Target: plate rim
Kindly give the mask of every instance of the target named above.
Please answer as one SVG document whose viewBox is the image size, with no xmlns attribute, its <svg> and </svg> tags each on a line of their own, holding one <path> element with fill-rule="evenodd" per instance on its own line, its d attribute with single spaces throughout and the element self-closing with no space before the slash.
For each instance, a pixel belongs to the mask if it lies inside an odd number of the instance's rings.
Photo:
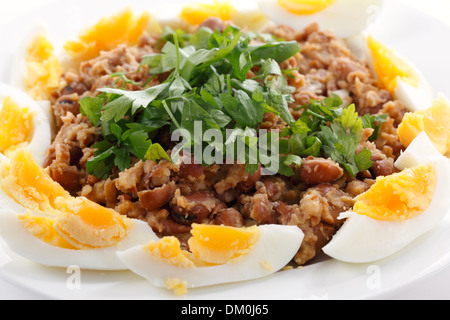
<svg viewBox="0 0 450 320">
<path fill-rule="evenodd" d="M 450 266 L 450 252 L 448 252 L 440 258 L 442 259 L 434 264 L 429 266 L 423 273 L 417 274 L 415 278 L 409 281 L 400 283 L 395 286 L 387 288 L 378 292 L 374 292 L 355 299 L 369 300 L 376 299 L 385 299 L 382 297 L 395 295 L 398 292 L 407 290 L 407 288 L 418 284 L 437 274 Z M 56 295 L 49 294 L 32 286 L 22 283 L 7 273 L 2 272 L 2 266 L 0 266 L 0 279 L 1 279 L 13 285 L 21 287 L 46 299 L 66 299 L 66 297 L 59 297 Z M 441 21 L 424 12 L 421 12 L 414 8 L 403 3 L 400 4 L 403 6 L 408 6 L 410 10 L 415 11 L 441 24 L 450 30 L 450 26 L 446 25 Z M 59 0 L 47 5 L 38 6 L 26 14 L 32 14 L 51 7 L 57 3 L 62 3 L 62 0 Z M 12 20 L 7 22 L 6 25 L 13 24 L 17 22 L 24 15 L 22 15 Z M 3 251 L 13 259 L 15 254 L 10 253 L 1 246 L 0 245 L 0 250 Z M 182 0 L 175 0 L 174 3 Z M 132 271 L 124 271 L 128 273 Z M 395 2 L 399 3 L 398 1 L 394 0 Z M 145 282 L 145 279 L 141 280 Z"/>
</svg>

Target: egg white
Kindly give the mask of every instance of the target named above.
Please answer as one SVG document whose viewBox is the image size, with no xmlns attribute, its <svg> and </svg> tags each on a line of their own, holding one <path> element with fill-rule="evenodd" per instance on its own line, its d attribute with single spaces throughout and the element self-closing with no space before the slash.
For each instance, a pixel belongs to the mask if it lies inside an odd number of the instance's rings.
<svg viewBox="0 0 450 320">
<path fill-rule="evenodd" d="M 418 87 L 413 86 L 410 84 L 405 82 L 400 78 L 397 79 L 397 86 L 395 90 L 395 98 L 403 102 L 404 105 L 412 112 L 420 110 L 424 110 L 430 107 L 434 97 L 434 93 L 431 87 L 425 79 L 421 72 L 417 71 L 419 74 L 419 79 L 420 79 Z"/>
<path fill-rule="evenodd" d="M 422 132 L 415 138 L 404 152 L 403 151 L 397 160 L 396 159 L 395 165 L 397 169 L 402 170 L 413 167 L 413 166 L 424 163 L 431 157 L 442 157 L 442 155 L 436 148 L 431 141 L 426 133 Z"/>
<path fill-rule="evenodd" d="M 61 248 L 50 245 L 36 238 L 23 227 L 19 220 L 16 212 L 3 210 L 0 213 L 0 236 L 4 241 L 12 252 L 22 257 L 39 264 L 52 267 L 59 267 L 66 268 L 71 265 L 76 265 L 83 269 L 92 270 L 112 271 L 119 270 L 126 270 L 127 268 L 118 257 L 116 253 L 120 250 L 125 250 L 133 247 L 141 243 L 152 241 L 156 241 L 158 238 L 146 222 L 137 220 L 133 220 L 133 224 L 125 238 L 115 246 L 106 248 L 86 250 L 74 250 Z"/>
<path fill-rule="evenodd" d="M 236 261 L 221 265 L 205 267 L 181 268 L 157 259 L 149 255 L 141 245 L 118 253 L 119 257 L 128 268 L 135 273 L 146 279 L 155 286 L 165 288 L 168 279 L 179 279 L 187 282 L 187 288 L 195 288 L 219 284 L 236 282 L 255 279 L 267 276 L 278 271 L 287 265 L 293 258 L 298 251 L 304 238 L 303 232 L 296 226 L 266 225 L 258 227 L 260 234 L 257 242 L 250 253 L 245 256 L 241 257 Z"/>
<path fill-rule="evenodd" d="M 366 216 L 350 212 L 343 213 L 340 218 L 347 219 L 343 226 L 332 239 L 330 243 L 322 249 L 331 258 L 350 263 L 368 263 L 377 261 L 388 257 L 404 248 L 409 244 L 437 226 L 447 214 L 450 208 L 450 184 L 450 165 L 448 159 L 439 154 L 425 133 L 421 133 L 395 164 L 400 170 L 430 162 L 434 165 L 436 172 L 436 188 L 430 205 L 425 212 L 414 218 L 401 222 L 379 221 Z"/>
<path fill-rule="evenodd" d="M 34 100 L 25 92 L 12 86 L 5 84 L 0 84 L 0 110 L 6 97 L 10 97 L 14 103 L 15 103 L 20 107 L 28 107 L 33 116 L 33 128 L 31 141 L 29 143 L 26 148 L 30 151 L 38 163 L 41 167 L 45 161 L 47 149 L 50 147 L 52 139 L 52 126 L 46 111 L 42 109 L 41 105 Z"/>
<path fill-rule="evenodd" d="M 308 15 L 297 15 L 290 12 L 279 5 L 277 0 L 259 0 L 258 2 L 261 9 L 264 14 L 275 23 L 289 26 L 297 30 L 301 30 L 313 23 L 318 23 L 322 30 L 333 30 L 338 37 L 345 38 L 359 34 L 368 28 L 373 21 L 374 13 L 372 8 L 377 8 L 378 12 L 382 9 L 383 0 L 338 0 L 322 11 Z"/>
</svg>

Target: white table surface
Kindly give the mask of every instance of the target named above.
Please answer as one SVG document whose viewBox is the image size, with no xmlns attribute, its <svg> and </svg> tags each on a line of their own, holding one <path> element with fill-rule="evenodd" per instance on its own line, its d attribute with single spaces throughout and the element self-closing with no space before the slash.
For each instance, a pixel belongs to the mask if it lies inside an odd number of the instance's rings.
<svg viewBox="0 0 450 320">
<path fill-rule="evenodd" d="M 445 300 L 450 299 L 450 268 L 447 268 L 419 282 L 407 287 L 391 296 L 385 298 L 390 299 L 412 300 L 421 299 Z M 407 4 L 432 16 L 441 21 L 450 25 L 450 1 L 446 0 L 401 0 Z M 0 25 L 23 14 L 25 12 L 33 9 L 42 5 L 49 4 L 58 0 L 16 0 L 12 1 L 8 1 L 8 4 L 2 3 L 0 11 Z M 45 299 L 38 294 L 23 289 L 0 279 L 0 300 L 28 300 Z"/>
</svg>

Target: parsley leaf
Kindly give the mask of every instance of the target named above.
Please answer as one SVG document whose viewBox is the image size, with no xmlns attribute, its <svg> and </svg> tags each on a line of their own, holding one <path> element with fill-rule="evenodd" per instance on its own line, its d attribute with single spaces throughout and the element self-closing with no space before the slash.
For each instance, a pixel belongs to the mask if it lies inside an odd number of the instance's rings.
<svg viewBox="0 0 450 320">
<path fill-rule="evenodd" d="M 104 88 L 98 89 L 98 91 L 111 94 L 119 95 L 120 97 L 107 104 L 106 105 L 102 113 L 101 118 L 104 121 L 109 121 L 113 120 L 117 122 L 123 118 L 131 108 L 131 113 L 135 114 L 139 108 L 143 107 L 145 108 L 153 101 L 164 94 L 170 87 L 171 83 L 165 83 L 140 91 L 128 91 L 120 89 L 108 88 Z"/>
<path fill-rule="evenodd" d="M 381 125 L 387 120 L 388 114 L 374 115 L 366 114 L 360 119 L 362 119 L 364 128 L 370 128 L 374 129 L 374 130 L 373 134 L 369 137 L 369 141 L 373 141 L 377 139 L 378 138 Z"/>
<path fill-rule="evenodd" d="M 368 149 L 364 149 L 362 153 L 356 154 L 357 147 L 361 139 L 362 135 L 363 124 L 362 120 L 357 113 L 353 104 L 342 110 L 342 115 L 334 119 L 330 126 L 322 126 L 318 136 L 324 144 L 324 148 L 323 148 L 325 155 L 329 157 L 344 167 L 353 177 L 360 172 L 368 169 L 372 167 L 373 163 L 370 159 L 371 157 L 371 153 Z"/>
<path fill-rule="evenodd" d="M 223 93 L 219 95 L 225 111 L 232 119 L 236 121 L 237 125 L 241 127 L 256 127 L 262 120 L 264 112 L 264 106 L 259 100 L 255 100 L 251 97 L 245 92 L 241 90 L 235 90 L 234 96 L 228 93 Z M 257 95 L 259 91 L 255 91 L 254 95 Z"/>
<path fill-rule="evenodd" d="M 169 161 L 171 161 L 170 157 L 162 147 L 160 144 L 156 143 L 154 144 L 152 144 L 148 149 L 145 155 L 145 159 L 148 160 L 152 160 L 157 161 L 161 159 L 165 159 Z"/>
<path fill-rule="evenodd" d="M 297 41 L 290 41 L 288 42 L 273 42 L 265 44 L 259 45 L 253 45 L 249 46 L 251 56 L 254 61 L 261 60 L 265 60 L 271 58 L 279 63 L 284 61 L 290 58 L 300 52 L 300 48 Z"/>
<path fill-rule="evenodd" d="M 96 126 L 99 124 L 101 116 L 101 112 L 104 105 L 106 101 L 106 99 L 105 95 L 100 95 L 94 98 L 88 97 L 79 100 L 80 107 L 80 111 L 83 116 L 87 116 L 94 126 Z"/>
</svg>

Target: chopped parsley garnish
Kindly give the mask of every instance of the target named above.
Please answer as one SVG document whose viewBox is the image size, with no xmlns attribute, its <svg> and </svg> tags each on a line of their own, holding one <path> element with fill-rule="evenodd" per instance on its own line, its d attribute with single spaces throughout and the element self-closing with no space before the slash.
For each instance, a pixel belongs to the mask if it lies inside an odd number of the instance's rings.
<svg viewBox="0 0 450 320">
<path fill-rule="evenodd" d="M 283 133 L 284 136 L 289 136 L 287 149 L 289 153 L 296 154 L 304 157 L 311 156 L 317 157 L 322 156 L 330 158 L 338 163 L 353 176 L 356 176 L 359 172 L 370 169 L 374 163 L 371 160 L 371 153 L 367 148 L 357 154 L 357 147 L 362 138 L 362 130 L 365 128 L 373 128 L 374 132 L 370 139 L 375 140 L 378 135 L 380 125 L 387 119 L 387 115 L 367 115 L 363 117 L 359 117 L 354 104 L 342 108 L 342 101 L 339 96 L 333 94 L 332 97 L 326 98 L 322 101 L 311 100 L 311 103 L 300 108 L 304 110 L 301 117 L 287 129 Z"/>
<path fill-rule="evenodd" d="M 263 154 L 257 144 L 262 137 L 257 135 L 255 129 L 262 123 L 264 113 L 273 112 L 287 123 L 286 129 L 281 132 L 280 147 L 276 155 L 279 162 L 278 173 L 288 176 L 294 175 L 291 165 L 301 165 L 303 156 L 324 156 L 332 158 L 353 175 L 372 166 L 370 150 L 366 150 L 356 155 L 356 148 L 361 139 L 363 127 L 375 128 L 374 136 L 378 134 L 378 127 L 385 118 L 370 116 L 359 118 L 353 105 L 343 109 L 341 99 L 335 95 L 322 101 L 312 100 L 304 109 L 303 115 L 295 121 L 288 107 L 293 101 L 292 93 L 296 90 L 289 86 L 286 78 L 292 70 L 281 70 L 279 63 L 285 61 L 301 51 L 297 41 L 282 41 L 271 36 L 252 33 L 243 34 L 239 28 L 231 26 L 222 32 L 201 28 L 192 35 L 166 28 L 161 36 L 161 52 L 143 57 L 141 66 L 147 66 L 151 76 L 168 75 L 165 82 L 139 91 L 125 91 L 126 84 L 138 85 L 120 73 L 112 75 L 115 79 L 113 88 L 98 89 L 101 93 L 95 98 L 87 97 L 80 101 L 80 111 L 96 126 L 101 126 L 103 140 L 93 146 L 96 150 L 95 155 L 86 165 L 88 173 L 102 179 L 108 178 L 114 166 L 123 171 L 131 166 L 131 156 L 144 160 L 172 159 L 160 144 L 153 141 L 160 129 L 169 125 L 171 132 L 180 129 L 189 134 L 182 136 L 187 139 L 177 152 L 196 146 L 204 150 L 215 150 L 216 158 L 220 160 L 229 159 L 246 163 L 246 170 L 251 173 L 257 172 L 259 165 L 268 166 L 266 160 L 271 155 L 270 144 Z M 219 130 L 224 142 L 197 140 L 195 133 L 195 121 L 202 122 L 201 138 L 210 129 Z M 246 144 L 245 152 L 236 149 L 238 142 Z M 265 39 L 263 44 L 252 44 L 251 39 Z M 119 80 L 124 84 L 120 89 L 115 87 Z M 213 164 L 204 159 L 200 160 L 205 165 Z M 252 78 L 248 78 L 250 70 L 256 75 Z M 238 150 L 231 154 L 227 150 Z M 265 139 L 273 133 L 268 132 Z M 231 136 L 227 130 L 233 130 Z"/>
</svg>

